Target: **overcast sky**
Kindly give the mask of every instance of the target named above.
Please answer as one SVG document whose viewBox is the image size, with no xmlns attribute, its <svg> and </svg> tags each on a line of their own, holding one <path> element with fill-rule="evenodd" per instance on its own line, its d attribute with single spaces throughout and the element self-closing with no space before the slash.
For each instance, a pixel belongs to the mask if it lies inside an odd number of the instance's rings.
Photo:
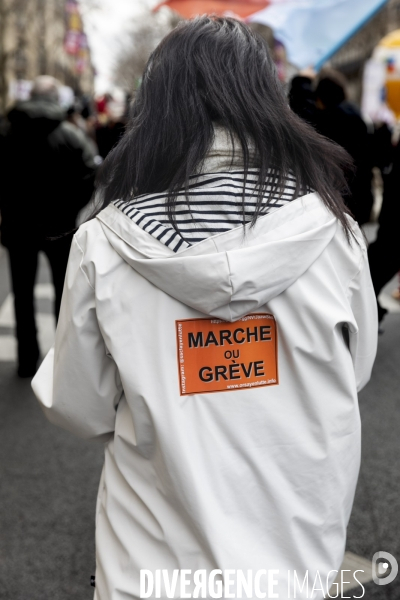
<svg viewBox="0 0 400 600">
<path fill-rule="evenodd" d="M 112 73 L 114 61 L 123 40 L 128 31 L 133 19 L 143 18 L 146 9 L 151 8 L 158 4 L 158 0 L 81 0 L 82 12 L 92 54 L 92 60 L 97 73 L 96 82 L 96 92 L 102 93 L 112 88 Z"/>
</svg>

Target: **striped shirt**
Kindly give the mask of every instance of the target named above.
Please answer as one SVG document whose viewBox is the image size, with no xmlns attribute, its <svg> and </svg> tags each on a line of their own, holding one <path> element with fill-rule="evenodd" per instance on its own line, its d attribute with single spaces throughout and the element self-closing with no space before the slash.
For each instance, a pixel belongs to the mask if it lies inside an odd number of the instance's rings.
<svg viewBox="0 0 400 600">
<path fill-rule="evenodd" d="M 256 209 L 258 171 L 249 170 L 246 182 L 244 201 L 245 214 L 243 216 L 243 196 L 244 170 L 232 170 L 191 176 L 192 182 L 189 186 L 189 204 L 184 190 L 177 194 L 175 213 L 177 231 L 169 221 L 166 207 L 167 193 L 157 193 L 141 195 L 127 201 L 117 200 L 113 204 L 139 226 L 175 252 L 185 249 L 214 235 L 228 231 L 251 221 Z M 295 178 L 289 175 L 286 180 L 285 189 L 282 195 L 268 195 L 268 186 L 263 203 L 261 213 L 266 214 L 278 209 L 285 205 L 293 199 L 296 186 Z"/>
</svg>

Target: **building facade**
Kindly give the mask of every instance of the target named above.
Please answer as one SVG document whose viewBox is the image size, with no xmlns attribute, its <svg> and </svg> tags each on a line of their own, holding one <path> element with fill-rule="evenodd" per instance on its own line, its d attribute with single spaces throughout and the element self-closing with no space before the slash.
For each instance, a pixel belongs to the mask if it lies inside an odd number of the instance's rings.
<svg viewBox="0 0 400 600">
<path fill-rule="evenodd" d="M 382 38 L 387 34 L 394 30 L 400 28 L 400 0 L 389 0 L 385 6 L 362 28 L 331 58 L 327 65 L 340 71 L 345 75 L 349 83 L 349 94 L 352 100 L 359 102 L 361 97 L 362 79 L 363 71 L 365 63 L 371 56 L 374 49 Z"/>
<path fill-rule="evenodd" d="M 73 13 L 78 27 L 77 36 L 84 36 L 77 3 L 73 1 L 57 0 L 0 0 L 0 114 L 5 112 L 17 95 L 23 96 L 24 86 L 29 89 L 29 82 L 39 75 L 45 74 L 54 76 L 65 85 L 69 86 L 77 93 L 91 94 L 93 90 L 94 74 L 90 58 L 90 51 L 86 44 L 81 44 L 73 52 L 67 44 Z"/>
</svg>

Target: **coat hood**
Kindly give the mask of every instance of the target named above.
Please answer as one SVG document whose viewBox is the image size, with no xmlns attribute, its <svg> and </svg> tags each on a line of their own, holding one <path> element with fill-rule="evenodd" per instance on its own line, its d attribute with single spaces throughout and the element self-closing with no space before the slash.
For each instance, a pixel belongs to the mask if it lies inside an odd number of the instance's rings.
<svg viewBox="0 0 400 600">
<path fill-rule="evenodd" d="M 182 251 L 175 253 L 139 227 L 113 205 L 109 206 L 98 215 L 108 241 L 118 254 L 134 269 L 154 285 L 182 303 L 207 315 L 230 321 L 234 321 L 258 309 L 290 287 L 314 262 L 322 253 L 334 236 L 339 222 L 326 208 L 318 195 L 311 193 L 297 199 L 281 209 L 259 218 L 255 226 L 241 226 L 203 241 Z"/>
<path fill-rule="evenodd" d="M 65 120 L 65 112 L 59 104 L 53 101 L 42 99 L 34 99 L 22 102 L 18 102 L 8 115 L 8 119 L 14 131 L 21 131 L 24 133 L 31 130 L 37 134 L 43 136 L 47 136 L 59 126 L 61 122 Z"/>
</svg>

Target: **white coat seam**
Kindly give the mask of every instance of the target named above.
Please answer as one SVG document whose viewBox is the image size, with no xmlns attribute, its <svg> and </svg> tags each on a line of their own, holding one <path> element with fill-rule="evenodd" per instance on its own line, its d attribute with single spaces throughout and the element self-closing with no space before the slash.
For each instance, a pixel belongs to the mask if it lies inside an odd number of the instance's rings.
<svg viewBox="0 0 400 600">
<path fill-rule="evenodd" d="M 95 289 L 91 283 L 82 265 L 84 257 L 84 252 L 78 241 L 75 237 L 73 238 L 82 254 L 82 258 L 80 262 L 79 267 L 90 288 L 91 288 L 94 293 Z M 108 348 L 101 331 L 100 329 L 101 336 L 104 344 L 106 355 L 113 360 L 114 360 L 112 355 Z"/>
<path fill-rule="evenodd" d="M 88 284 L 93 291 L 95 291 L 88 277 L 88 276 L 84 270 L 82 265 L 84 257 L 84 252 L 80 245 L 75 236 L 74 235 L 74 240 L 82 254 L 82 257 L 80 262 L 79 267 L 85 278 Z"/>
<path fill-rule="evenodd" d="M 361 255 L 357 265 L 357 270 L 355 274 L 348 280 L 346 293 L 348 297 L 349 295 L 349 291 L 351 284 L 360 274 L 365 267 L 365 256 L 367 253 L 365 249 L 361 247 Z"/>
<path fill-rule="evenodd" d="M 230 320 L 232 318 L 232 314 L 231 307 L 230 303 L 231 303 L 233 296 L 233 287 L 231 275 L 231 268 L 229 258 L 229 253 L 227 252 L 225 252 L 225 254 L 227 262 L 229 274 L 229 284 L 231 288 L 231 294 L 230 301 L 228 305 L 229 312 L 230 316 Z"/>
<path fill-rule="evenodd" d="M 346 296 L 349 302 L 351 310 L 353 311 L 351 306 L 350 289 L 352 282 L 360 275 L 362 271 L 365 267 L 365 261 L 366 249 L 361 247 L 361 256 L 358 262 L 357 269 L 356 273 L 348 280 L 346 290 Z M 358 334 L 358 329 L 354 330 L 350 326 L 348 327 L 350 334 L 354 335 Z"/>
</svg>

